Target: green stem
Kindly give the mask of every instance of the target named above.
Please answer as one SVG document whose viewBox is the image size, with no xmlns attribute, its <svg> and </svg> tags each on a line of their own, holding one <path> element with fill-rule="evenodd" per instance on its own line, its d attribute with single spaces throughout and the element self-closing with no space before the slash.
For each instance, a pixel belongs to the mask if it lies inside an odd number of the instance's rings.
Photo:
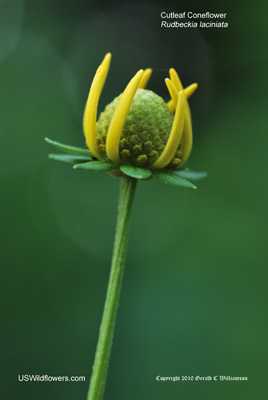
<svg viewBox="0 0 268 400">
<path fill-rule="evenodd" d="M 122 281 L 125 259 L 130 218 L 132 206 L 137 180 L 124 175 L 121 180 L 118 209 L 118 213 L 111 269 L 106 298 L 100 330 L 91 379 L 87 400 L 102 400 L 104 393 L 112 342 L 118 305 Z"/>
</svg>

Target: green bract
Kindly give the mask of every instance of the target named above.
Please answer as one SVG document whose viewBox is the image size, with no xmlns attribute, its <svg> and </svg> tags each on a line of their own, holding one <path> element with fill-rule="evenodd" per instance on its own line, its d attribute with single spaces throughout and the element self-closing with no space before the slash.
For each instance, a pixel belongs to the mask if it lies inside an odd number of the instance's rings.
<svg viewBox="0 0 268 400">
<path fill-rule="evenodd" d="M 163 182 L 173 186 L 179 186 L 191 188 L 197 188 L 190 181 L 200 180 L 208 175 L 204 172 L 199 172 L 191 171 L 188 169 L 183 169 L 175 168 L 152 172 L 150 169 L 137 167 L 130 165 L 120 165 L 122 166 L 96 160 L 92 155 L 89 150 L 82 148 L 67 145 L 45 138 L 46 142 L 68 154 L 49 154 L 49 158 L 59 161 L 70 163 L 74 165 L 73 168 L 79 171 L 79 169 L 91 172 L 109 172 L 115 176 L 121 176 L 125 175 L 140 180 L 147 180 L 153 177 Z"/>
</svg>

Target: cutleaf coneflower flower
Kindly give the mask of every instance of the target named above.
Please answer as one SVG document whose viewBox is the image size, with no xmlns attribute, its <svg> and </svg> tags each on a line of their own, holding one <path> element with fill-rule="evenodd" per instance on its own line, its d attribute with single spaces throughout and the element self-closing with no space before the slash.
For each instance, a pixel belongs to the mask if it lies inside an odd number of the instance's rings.
<svg viewBox="0 0 268 400">
<path fill-rule="evenodd" d="M 85 139 L 87 148 L 81 148 L 59 143 L 46 138 L 48 143 L 62 150 L 66 154 L 50 154 L 49 158 L 74 164 L 73 169 L 100 172 L 108 172 L 112 175 L 121 178 L 118 213 L 110 277 L 90 384 L 88 400 L 99 400 L 103 399 L 112 341 L 125 261 L 128 231 L 131 211 L 137 180 L 147 180 L 154 178 L 170 185 L 196 188 L 192 181 L 205 177 L 207 173 L 191 171 L 183 167 L 191 152 L 192 146 L 192 124 L 191 115 L 188 99 L 195 91 L 198 85 L 194 83 L 184 89 L 175 69 L 171 68 L 169 72 L 170 77 L 164 80 L 170 95 L 170 100 L 167 104 L 161 97 L 146 88 L 152 72 L 150 68 L 138 71 L 125 88 L 124 92 L 114 99 L 97 118 L 99 100 L 110 66 L 111 54 L 107 53 L 97 71 L 91 85 L 84 113 L 83 124 Z"/>
</svg>

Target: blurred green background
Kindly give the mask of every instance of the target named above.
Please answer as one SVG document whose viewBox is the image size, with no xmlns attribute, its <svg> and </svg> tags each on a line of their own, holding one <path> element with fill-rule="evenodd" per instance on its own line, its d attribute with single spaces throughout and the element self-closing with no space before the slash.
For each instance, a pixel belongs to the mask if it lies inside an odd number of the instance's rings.
<svg viewBox="0 0 268 400">
<path fill-rule="evenodd" d="M 52 149 L 42 140 L 46 136 L 68 144 L 83 145 L 82 118 L 85 101 L 94 72 L 107 51 L 114 53 L 111 68 L 100 104 L 100 110 L 120 92 L 138 69 L 150 66 L 155 69 L 149 87 L 168 100 L 164 80 L 170 67 L 175 67 L 185 85 L 198 81 L 199 89 L 190 101 L 194 127 L 194 148 L 187 166 L 193 169 L 209 171 L 209 178 L 199 182 L 197 191 L 173 188 L 154 181 L 139 183 L 133 211 L 127 261 L 105 398 L 109 400 L 180 399 L 190 400 L 263 399 L 267 398 L 267 209 L 267 22 L 268 2 L 257 1 L 246 9 L 244 2 L 226 1 L 217 7 L 214 2 L 183 1 L 135 2 L 102 2 L 79 0 L 0 0 L 0 13 L 1 257 L 2 272 L 1 331 L 1 399 L 32 400 L 85 399 L 90 376 L 108 279 L 116 214 L 119 180 L 106 174 L 93 174 L 71 170 L 71 166 L 48 160 L 47 155 Z M 160 12 L 165 11 L 228 12 L 229 29 L 160 29 Z M 166 376 L 187 375 L 219 375 L 248 376 L 249 382 L 156 382 L 156 375 Z M 86 376 L 86 382 L 68 383 L 18 382 L 18 374 Z"/>
</svg>

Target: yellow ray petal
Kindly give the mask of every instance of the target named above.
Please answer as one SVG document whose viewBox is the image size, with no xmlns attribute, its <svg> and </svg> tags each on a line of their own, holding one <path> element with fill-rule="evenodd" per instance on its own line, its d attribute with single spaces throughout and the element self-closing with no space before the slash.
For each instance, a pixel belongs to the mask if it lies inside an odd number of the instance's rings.
<svg viewBox="0 0 268 400">
<path fill-rule="evenodd" d="M 198 84 L 196 83 L 194 83 L 188 86 L 188 87 L 184 89 L 184 93 L 187 99 L 193 94 L 198 87 Z M 192 123 L 191 118 L 191 113 L 189 105 L 188 100 L 186 100 L 186 110 L 189 115 L 189 118 L 190 124 Z"/>
<path fill-rule="evenodd" d="M 186 162 L 190 155 L 192 148 L 193 137 L 192 133 L 192 129 L 191 118 L 189 112 L 188 113 L 186 109 L 185 117 L 185 121 L 183 134 L 181 140 L 181 147 L 180 149 L 183 153 L 180 166 Z"/>
<path fill-rule="evenodd" d="M 183 90 L 183 86 L 177 73 L 174 68 L 171 68 L 169 71 L 170 76 L 171 80 L 178 92 L 182 90 Z"/>
<path fill-rule="evenodd" d="M 167 105 L 171 112 L 173 113 L 175 111 L 175 107 L 176 108 L 174 103 L 172 99 L 169 101 L 168 101 Z"/>
<path fill-rule="evenodd" d="M 172 103 L 172 107 L 173 111 L 174 111 L 177 105 L 178 97 L 178 92 L 175 87 L 171 80 L 168 78 L 166 78 L 165 81 L 166 85 L 168 89 L 172 100 L 169 102 Z M 173 108 L 174 106 L 174 110 Z"/>
<path fill-rule="evenodd" d="M 162 153 L 156 161 L 152 165 L 153 168 L 160 169 L 166 167 L 172 159 L 179 145 L 184 128 L 185 112 L 185 106 L 186 100 L 184 95 L 183 90 L 178 93 L 178 100 L 175 115 L 172 128 L 166 145 Z"/>
<path fill-rule="evenodd" d="M 152 73 L 152 69 L 150 68 L 149 68 L 145 70 L 138 86 L 139 89 L 144 89 L 146 87 L 148 82 L 150 78 Z"/>
<path fill-rule="evenodd" d="M 184 94 L 186 98 L 185 107 L 186 108 L 185 113 L 185 121 L 184 125 L 183 134 L 181 138 L 181 149 L 183 153 L 181 165 L 186 162 L 191 152 L 192 146 L 192 125 L 190 108 L 187 100 L 194 92 L 197 89 L 198 85 L 197 83 L 192 84 L 184 89 L 181 82 L 179 77 L 175 69 L 171 68 L 169 72 L 170 72 L 170 77 L 173 84 L 177 90 L 183 90 Z M 167 104 L 170 109 L 173 113 L 176 107 L 176 103 L 171 95 L 171 100 Z"/>
<path fill-rule="evenodd" d="M 96 132 L 96 125 L 97 109 L 100 95 L 102 91 L 109 69 L 111 58 L 111 53 L 107 53 L 103 61 L 97 70 L 91 85 L 85 109 L 83 121 L 83 127 L 87 145 L 90 150 L 96 158 L 101 158 L 98 147 L 97 143 Z"/>
<path fill-rule="evenodd" d="M 184 89 L 184 94 L 187 99 L 194 93 L 198 86 L 198 84 L 196 83 L 194 83 L 188 86 L 188 87 Z"/>
<path fill-rule="evenodd" d="M 184 90 L 183 88 L 184 94 L 187 100 L 193 93 L 194 93 L 198 86 L 198 84 L 196 83 L 194 83 L 190 85 L 186 88 Z M 171 98 L 171 99 L 167 104 L 171 112 L 174 112 L 176 107 L 176 102 L 174 101 L 174 97 L 170 92 Z M 174 83 L 170 82 L 173 84 L 173 88 L 175 88 L 175 87 Z M 187 104 L 188 106 L 188 101 Z"/>
<path fill-rule="evenodd" d="M 106 145 L 106 152 L 109 159 L 117 164 L 120 160 L 119 153 L 119 143 L 127 115 L 133 99 L 136 92 L 144 71 L 140 70 L 131 80 L 124 91 L 115 111 L 110 124 L 107 136 Z"/>
<path fill-rule="evenodd" d="M 183 87 L 179 77 L 177 73 L 174 68 L 171 68 L 169 71 L 170 78 L 172 83 L 178 92 L 181 90 L 183 90 Z M 176 108 L 176 103 L 175 103 L 172 98 L 167 104 L 171 112 L 174 112 Z"/>
</svg>

